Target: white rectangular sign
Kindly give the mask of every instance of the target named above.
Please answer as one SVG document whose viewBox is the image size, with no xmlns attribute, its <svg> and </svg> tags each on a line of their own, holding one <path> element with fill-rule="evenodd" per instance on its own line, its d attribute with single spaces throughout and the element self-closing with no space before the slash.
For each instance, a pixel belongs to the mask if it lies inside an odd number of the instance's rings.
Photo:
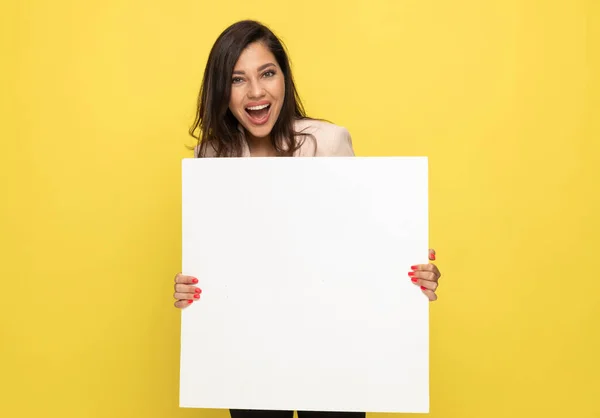
<svg viewBox="0 0 600 418">
<path fill-rule="evenodd" d="M 429 301 L 408 276 L 411 265 L 428 263 L 428 159 L 423 157 L 321 157 L 317 158 L 247 158 L 185 159 L 182 164 L 183 274 L 198 277 L 203 297 L 182 312 L 181 345 L 180 403 L 181 407 L 425 413 L 429 411 Z"/>
</svg>

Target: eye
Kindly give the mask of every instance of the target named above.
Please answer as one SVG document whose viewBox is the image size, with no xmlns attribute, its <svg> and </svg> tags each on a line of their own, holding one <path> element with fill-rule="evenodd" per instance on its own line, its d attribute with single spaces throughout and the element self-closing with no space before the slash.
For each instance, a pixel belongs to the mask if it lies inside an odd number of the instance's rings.
<svg viewBox="0 0 600 418">
<path fill-rule="evenodd" d="M 273 70 L 269 70 L 264 73 L 263 72 L 263 76 L 268 77 L 273 77 L 275 75 L 275 71 Z"/>
<path fill-rule="evenodd" d="M 241 77 L 235 77 L 232 79 L 232 83 L 235 84 L 241 83 L 243 81 Z"/>
</svg>

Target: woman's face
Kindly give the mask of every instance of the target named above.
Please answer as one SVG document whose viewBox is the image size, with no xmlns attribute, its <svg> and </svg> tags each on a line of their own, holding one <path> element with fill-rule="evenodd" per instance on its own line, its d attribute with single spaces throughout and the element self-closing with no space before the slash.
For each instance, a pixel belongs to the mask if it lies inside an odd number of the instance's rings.
<svg viewBox="0 0 600 418">
<path fill-rule="evenodd" d="M 229 109 L 250 135 L 255 138 L 264 138 L 269 136 L 273 127 L 279 116 L 284 101 L 285 91 L 285 81 L 281 70 L 273 54 L 260 42 L 250 44 L 241 54 L 234 68 L 232 79 L 231 93 L 229 103 Z"/>
</svg>

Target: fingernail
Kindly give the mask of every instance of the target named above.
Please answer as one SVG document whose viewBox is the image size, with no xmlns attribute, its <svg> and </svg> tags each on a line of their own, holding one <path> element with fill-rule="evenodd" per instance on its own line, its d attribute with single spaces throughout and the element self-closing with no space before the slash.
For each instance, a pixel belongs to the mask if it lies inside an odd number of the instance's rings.
<svg viewBox="0 0 600 418">
<path fill-rule="evenodd" d="M 188 304 L 192 304 L 193 302 L 193 300 L 188 300 Z"/>
<path fill-rule="evenodd" d="M 418 279 L 417 278 L 413 278 L 410 280 L 414 283 L 416 283 Z"/>
<path fill-rule="evenodd" d="M 418 269 L 418 265 L 414 265 L 412 266 L 411 267 L 412 270 L 417 270 Z"/>
<path fill-rule="evenodd" d="M 416 273 L 412 272 L 410 272 L 409 271 L 408 276 L 411 277 L 415 276 Z"/>
<path fill-rule="evenodd" d="M 427 290 L 426 287 L 422 286 L 421 287 L 420 286 L 421 290 Z"/>
<path fill-rule="evenodd" d="M 199 294 L 195 294 L 194 297 L 194 298 L 199 299 L 200 297 L 200 295 Z"/>
<path fill-rule="evenodd" d="M 431 255 L 430 259 L 433 260 L 437 259 L 436 258 L 435 254 L 431 254 Z"/>
<path fill-rule="evenodd" d="M 201 293 L 201 289 L 200 288 L 196 288 L 195 291 L 195 293 Z"/>
<path fill-rule="evenodd" d="M 192 283 L 194 283 L 194 284 L 198 283 L 198 279 L 194 278 L 193 280 L 192 278 Z"/>
</svg>

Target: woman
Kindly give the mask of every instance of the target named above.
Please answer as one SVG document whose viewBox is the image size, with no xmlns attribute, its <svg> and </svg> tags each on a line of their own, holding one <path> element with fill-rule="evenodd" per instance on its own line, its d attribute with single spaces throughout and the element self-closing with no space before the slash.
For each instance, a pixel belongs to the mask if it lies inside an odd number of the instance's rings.
<svg viewBox="0 0 600 418">
<path fill-rule="evenodd" d="M 346 129 L 324 121 L 307 117 L 296 90 L 288 58 L 281 41 L 266 27 L 256 21 L 241 21 L 227 28 L 216 41 L 209 56 L 199 97 L 196 119 L 190 134 L 199 140 L 196 149 L 196 157 L 337 156 L 354 156 L 350 134 Z M 437 299 L 436 291 L 440 274 L 435 264 L 414 265 L 408 276 L 432 302 Z M 199 279 L 179 273 L 175 278 L 175 307 L 184 308 L 200 299 L 201 290 L 197 285 Z M 231 418 L 271 417 L 276 418 L 291 418 L 294 411 L 252 411 L 230 410 Z M 299 418 L 342 416 L 349 418 L 363 418 L 365 413 L 299 412 Z M 430 249 L 429 260 L 435 260 L 435 252 Z"/>
</svg>

